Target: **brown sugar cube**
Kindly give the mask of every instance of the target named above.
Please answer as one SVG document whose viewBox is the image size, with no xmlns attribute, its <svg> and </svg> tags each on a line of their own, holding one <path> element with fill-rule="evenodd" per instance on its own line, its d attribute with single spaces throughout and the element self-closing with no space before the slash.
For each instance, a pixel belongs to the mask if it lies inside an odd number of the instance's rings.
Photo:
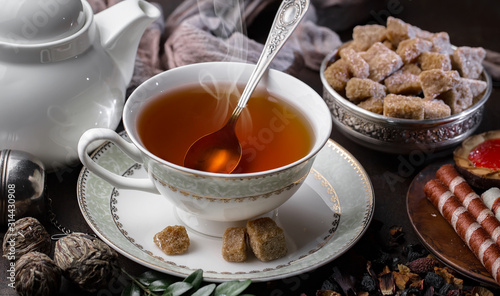
<svg viewBox="0 0 500 296">
<path fill-rule="evenodd" d="M 461 82 L 452 89 L 440 95 L 438 98 L 444 101 L 450 108 L 452 114 L 456 114 L 461 112 L 465 110 L 470 107 L 473 103 L 473 96 L 471 90 L 465 82 Z"/>
<path fill-rule="evenodd" d="M 229 262 L 244 262 L 247 258 L 246 230 L 246 227 L 231 227 L 226 229 L 223 235 L 222 254 L 223 258 Z"/>
<path fill-rule="evenodd" d="M 424 109 L 424 119 L 434 119 L 443 118 L 451 115 L 451 108 L 445 103 L 441 100 L 425 100 L 423 101 Z"/>
<path fill-rule="evenodd" d="M 347 43 L 347 45 L 342 48 L 350 48 L 357 52 L 359 52 L 363 51 L 364 46 L 361 42 L 354 40 L 352 41 Z M 340 49 L 339 50 L 340 52 Z"/>
<path fill-rule="evenodd" d="M 415 38 L 417 34 L 417 30 L 411 25 L 399 19 L 389 16 L 387 19 L 387 37 L 392 43 L 396 48 L 401 41 L 409 39 Z"/>
<path fill-rule="evenodd" d="M 405 64 L 412 63 L 417 60 L 420 55 L 424 52 L 430 51 L 432 47 L 432 42 L 419 38 L 414 38 L 401 41 L 398 46 L 396 52 L 401 58 Z"/>
<path fill-rule="evenodd" d="M 370 25 L 359 25 L 354 27 L 352 36 L 353 40 L 356 44 L 357 51 L 366 51 L 370 47 L 376 42 L 383 42 L 386 38 L 386 29 L 383 25 L 372 24 Z"/>
<path fill-rule="evenodd" d="M 395 47 L 394 46 L 389 40 L 386 40 L 381 43 L 390 50 L 393 51 L 395 51 Z"/>
<path fill-rule="evenodd" d="M 266 217 L 247 221 L 247 232 L 248 234 L 250 247 L 257 258 L 262 261 L 271 261 L 285 256 L 287 252 L 286 242 L 284 232 L 271 218 Z"/>
<path fill-rule="evenodd" d="M 422 71 L 422 70 L 418 65 L 414 63 L 409 63 L 411 64 L 405 64 L 400 70 L 404 73 L 408 73 L 416 75 L 419 75 Z"/>
<path fill-rule="evenodd" d="M 381 98 L 372 98 L 374 97 L 367 99 L 359 103 L 358 106 L 371 112 L 382 115 L 383 113 L 383 99 Z"/>
<path fill-rule="evenodd" d="M 329 65 L 325 70 L 324 74 L 325 78 L 329 84 L 335 91 L 340 92 L 344 91 L 347 83 L 352 76 L 350 73 L 349 68 L 347 64 L 344 60 L 340 59 L 335 62 Z"/>
<path fill-rule="evenodd" d="M 483 93 L 486 89 L 487 88 L 487 84 L 485 81 L 473 79 L 465 78 L 461 78 L 461 82 L 465 83 L 471 91 L 472 93 L 473 98 L 477 97 Z"/>
<path fill-rule="evenodd" d="M 436 52 L 444 54 L 452 54 L 454 50 L 453 49 L 450 42 L 450 38 L 448 33 L 444 32 L 439 32 L 441 33 L 436 33 L 431 36 L 428 40 L 432 42 L 433 46 L 431 50 L 432 52 Z"/>
<path fill-rule="evenodd" d="M 356 104 L 362 101 L 371 97 L 376 97 L 381 98 L 385 97 L 386 93 L 386 87 L 383 85 L 370 79 L 353 78 L 347 82 L 346 89 L 346 96 L 348 99 Z"/>
<path fill-rule="evenodd" d="M 154 242 L 162 251 L 168 255 L 176 255 L 183 254 L 187 251 L 190 244 L 190 240 L 188 236 L 187 232 L 184 226 L 174 225 L 176 226 L 168 226 L 154 236 Z"/>
<path fill-rule="evenodd" d="M 369 74 L 369 66 L 367 62 L 355 51 L 351 48 L 345 48 L 341 50 L 340 49 L 339 54 L 342 60 L 346 62 L 350 71 L 354 77 L 363 78 L 367 78 Z"/>
<path fill-rule="evenodd" d="M 403 66 L 403 62 L 401 58 L 398 54 L 393 51 L 389 49 L 380 42 L 376 42 L 365 52 L 360 53 L 361 57 L 369 64 L 369 78 L 375 81 L 379 82 L 399 69 Z"/>
<path fill-rule="evenodd" d="M 459 83 L 459 79 L 460 77 L 458 71 L 445 71 L 438 69 L 433 69 L 431 70 L 423 71 L 419 76 L 420 81 L 424 95 L 425 99 L 430 100 L 436 98 L 440 94 L 452 89 Z"/>
<path fill-rule="evenodd" d="M 401 95 L 389 94 L 384 99 L 384 108 L 383 115 L 388 117 L 408 119 L 415 119 L 419 120 L 424 119 L 424 113 L 423 100 L 419 97 L 405 96 Z"/>
<path fill-rule="evenodd" d="M 451 60 L 449 55 L 436 52 L 425 52 L 420 55 L 419 62 L 420 60 L 420 66 L 422 70 L 440 69 L 444 71 L 449 71 L 452 69 L 451 64 Z"/>
<path fill-rule="evenodd" d="M 480 47 L 473 48 L 471 47 L 464 46 L 456 49 L 453 53 L 453 64 L 460 72 L 462 77 L 466 78 L 477 79 L 479 78 L 483 69 L 482 63 L 486 55 L 486 51 Z"/>
<path fill-rule="evenodd" d="M 412 26 L 415 32 L 416 37 L 419 38 L 427 40 L 430 40 L 434 35 L 434 33 L 424 30 L 415 26 Z"/>
<path fill-rule="evenodd" d="M 416 95 L 420 93 L 422 89 L 420 82 L 419 76 L 406 71 L 399 70 L 384 80 L 384 83 L 389 93 L 411 95 Z"/>
</svg>

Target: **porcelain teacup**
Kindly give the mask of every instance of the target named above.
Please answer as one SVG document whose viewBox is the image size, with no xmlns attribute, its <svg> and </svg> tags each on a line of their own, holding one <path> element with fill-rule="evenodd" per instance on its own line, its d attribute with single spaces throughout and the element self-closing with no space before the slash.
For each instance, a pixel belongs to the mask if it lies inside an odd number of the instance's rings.
<svg viewBox="0 0 500 296">
<path fill-rule="evenodd" d="M 227 62 L 211 62 L 187 65 L 162 72 L 141 84 L 129 97 L 123 110 L 123 124 L 131 142 L 125 140 L 113 130 L 100 128 L 87 130 L 80 139 L 78 149 L 80 160 L 90 171 L 118 188 L 138 190 L 160 194 L 166 198 L 174 205 L 179 219 L 187 226 L 202 233 L 215 236 L 221 236 L 225 228 L 244 223 L 248 220 L 271 212 L 288 200 L 301 187 L 312 166 L 316 155 L 323 147 L 331 134 L 332 120 L 328 107 L 320 95 L 305 83 L 288 74 L 270 69 L 259 84 L 294 106 L 304 115 L 312 135 L 312 147 L 306 156 L 294 162 L 278 168 L 254 173 L 224 174 L 205 172 L 191 169 L 168 162 L 150 152 L 143 144 L 136 126 L 141 107 L 159 94 L 173 88 L 198 82 L 200 73 L 210 73 L 212 80 L 219 82 L 235 81 L 245 84 L 255 66 L 250 64 Z M 88 155 L 88 148 L 94 141 L 110 140 L 135 161 L 142 164 L 149 178 L 139 179 L 116 175 L 95 163 Z M 140 202 L 139 195 L 136 202 Z"/>
</svg>

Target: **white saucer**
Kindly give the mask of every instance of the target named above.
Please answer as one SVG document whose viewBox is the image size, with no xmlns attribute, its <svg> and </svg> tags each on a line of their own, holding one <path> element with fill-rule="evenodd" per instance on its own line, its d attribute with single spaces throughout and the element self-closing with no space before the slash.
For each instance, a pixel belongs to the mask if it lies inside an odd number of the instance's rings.
<svg viewBox="0 0 500 296">
<path fill-rule="evenodd" d="M 265 281 L 289 277 L 312 270 L 333 260 L 343 254 L 358 241 L 365 231 L 373 216 L 375 199 L 372 185 L 368 176 L 361 165 L 350 153 L 330 139 L 319 153 L 312 170 L 304 184 L 294 196 L 273 213 L 273 217 L 280 227 L 284 229 L 287 240 L 288 253 L 286 257 L 271 262 L 261 262 L 251 254 L 245 263 L 229 263 L 222 258 L 221 251 L 222 239 L 208 236 L 187 229 L 191 244 L 186 254 L 171 256 L 164 254 L 153 242 L 153 236 L 167 226 L 181 224 L 171 205 L 163 196 L 131 190 L 117 189 L 84 168 L 80 174 L 77 187 L 78 200 L 82 214 L 90 226 L 99 237 L 123 255 L 149 268 L 181 277 L 185 277 L 197 269 L 204 269 L 204 280 L 215 282 L 246 279 L 250 278 L 254 281 Z M 100 165 L 114 172 L 131 178 L 147 176 L 143 168 L 124 154 L 112 143 L 106 142 L 93 153 L 93 159 Z"/>
</svg>

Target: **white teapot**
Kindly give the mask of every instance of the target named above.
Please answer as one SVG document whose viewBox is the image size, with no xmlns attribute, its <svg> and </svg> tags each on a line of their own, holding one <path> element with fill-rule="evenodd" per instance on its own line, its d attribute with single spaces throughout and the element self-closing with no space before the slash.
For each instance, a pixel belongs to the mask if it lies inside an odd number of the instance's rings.
<svg viewBox="0 0 500 296">
<path fill-rule="evenodd" d="M 126 88 L 132 77 L 138 44 L 146 27 L 162 14 L 154 5 L 142 0 L 125 0 L 95 15 L 86 0 L 0 0 L 0 149 L 22 150 L 37 156 L 49 170 L 63 167 L 77 161 L 77 144 L 81 135 L 90 128 L 99 127 L 114 129 L 118 126 L 123 108 Z"/>
</svg>

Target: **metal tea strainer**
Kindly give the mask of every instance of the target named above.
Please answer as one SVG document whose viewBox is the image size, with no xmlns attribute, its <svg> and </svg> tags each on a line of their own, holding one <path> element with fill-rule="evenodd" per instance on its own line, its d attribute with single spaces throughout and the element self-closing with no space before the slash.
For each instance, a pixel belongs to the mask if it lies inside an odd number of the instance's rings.
<svg viewBox="0 0 500 296">
<path fill-rule="evenodd" d="M 46 173 L 43 163 L 31 154 L 22 151 L 5 149 L 0 151 L 0 226 L 5 226 L 20 218 L 29 216 L 39 218 L 46 214 L 45 185 L 45 177 Z"/>
</svg>

